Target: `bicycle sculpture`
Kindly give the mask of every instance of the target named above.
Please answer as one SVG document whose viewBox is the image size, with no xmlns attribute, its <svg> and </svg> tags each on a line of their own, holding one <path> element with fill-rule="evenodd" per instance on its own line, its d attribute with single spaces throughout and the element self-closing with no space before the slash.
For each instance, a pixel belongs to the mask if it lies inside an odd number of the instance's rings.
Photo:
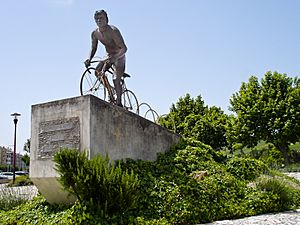
<svg viewBox="0 0 300 225">
<path fill-rule="evenodd" d="M 126 45 L 120 31 L 115 26 L 108 24 L 108 16 L 106 10 L 97 10 L 94 15 L 94 19 L 97 25 L 96 29 L 91 32 L 91 49 L 88 57 L 83 64 L 87 67 L 82 76 L 80 83 L 80 91 L 81 95 L 90 94 L 94 95 L 110 103 L 123 107 L 128 110 L 139 114 L 139 107 L 145 109 L 144 116 L 145 118 L 149 119 L 148 117 L 152 118 L 152 122 L 157 122 L 158 115 L 146 102 L 139 105 L 136 96 L 132 91 L 127 89 L 125 82 L 125 78 L 131 76 L 124 72 L 125 68 L 125 55 L 127 51 Z M 102 43 L 106 50 L 105 60 L 92 60 L 95 56 L 98 47 L 98 43 Z M 110 82 L 108 74 L 109 73 L 114 75 L 114 80 Z M 98 66 L 94 64 L 98 62 Z M 112 87 L 111 83 L 115 84 Z"/>
<path fill-rule="evenodd" d="M 103 100 L 116 105 L 116 92 L 114 86 L 111 85 L 111 81 L 110 83 L 108 74 L 113 74 L 113 69 L 111 65 L 108 61 L 104 64 L 102 72 L 98 72 L 94 66 L 96 62 L 97 64 L 101 60 L 95 60 L 90 62 L 91 66 L 87 67 L 83 74 L 81 78 L 80 85 L 80 91 L 81 95 L 91 94 L 98 97 Z M 131 90 L 127 89 L 125 82 L 125 78 L 130 77 L 130 75 L 125 72 L 121 80 L 122 89 L 122 93 L 121 97 L 123 106 L 125 109 L 133 112 L 139 114 L 139 106 L 138 101 L 135 95 Z"/>
<path fill-rule="evenodd" d="M 139 115 L 142 116 L 147 119 L 156 123 L 158 122 L 159 115 L 158 114 L 155 110 L 153 110 L 149 104 L 145 103 L 141 103 L 138 108 L 139 110 Z"/>
</svg>

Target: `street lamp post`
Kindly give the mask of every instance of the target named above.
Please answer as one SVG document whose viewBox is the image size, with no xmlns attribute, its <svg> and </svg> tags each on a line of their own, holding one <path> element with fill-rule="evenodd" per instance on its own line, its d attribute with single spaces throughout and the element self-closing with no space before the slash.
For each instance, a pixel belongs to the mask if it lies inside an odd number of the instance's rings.
<svg viewBox="0 0 300 225">
<path fill-rule="evenodd" d="M 13 185 L 15 182 L 15 176 L 16 160 L 16 132 L 17 128 L 18 116 L 20 116 L 22 115 L 18 113 L 14 113 L 10 115 L 14 117 L 13 121 L 15 126 L 14 135 L 14 145 L 13 160 Z"/>
</svg>

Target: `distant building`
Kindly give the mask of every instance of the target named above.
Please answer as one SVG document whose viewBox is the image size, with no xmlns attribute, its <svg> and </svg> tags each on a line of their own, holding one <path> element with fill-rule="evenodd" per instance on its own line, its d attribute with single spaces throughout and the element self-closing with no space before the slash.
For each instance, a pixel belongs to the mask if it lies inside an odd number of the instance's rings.
<svg viewBox="0 0 300 225">
<path fill-rule="evenodd" d="M 5 156 L 4 151 L 4 147 L 1 147 L 0 145 L 0 165 L 3 165 L 4 163 L 4 154 Z"/>
<path fill-rule="evenodd" d="M 11 148 L 7 147 L 0 147 L 0 165 L 4 165 L 7 166 L 7 170 L 11 171 L 13 167 L 13 151 Z M 25 164 L 22 159 L 23 155 L 16 153 L 16 168 L 17 166 L 19 170 L 24 170 L 27 168 Z"/>
</svg>

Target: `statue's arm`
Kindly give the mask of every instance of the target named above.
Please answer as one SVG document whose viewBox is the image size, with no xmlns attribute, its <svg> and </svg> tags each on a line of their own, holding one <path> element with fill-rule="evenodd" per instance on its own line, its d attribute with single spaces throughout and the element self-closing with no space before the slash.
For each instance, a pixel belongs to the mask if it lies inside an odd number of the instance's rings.
<svg viewBox="0 0 300 225">
<path fill-rule="evenodd" d="M 92 60 L 92 59 L 95 55 L 97 50 L 98 42 L 98 41 L 95 35 L 95 31 L 93 31 L 91 35 L 91 48 L 89 56 L 89 58 L 87 59 L 91 60 Z"/>
</svg>

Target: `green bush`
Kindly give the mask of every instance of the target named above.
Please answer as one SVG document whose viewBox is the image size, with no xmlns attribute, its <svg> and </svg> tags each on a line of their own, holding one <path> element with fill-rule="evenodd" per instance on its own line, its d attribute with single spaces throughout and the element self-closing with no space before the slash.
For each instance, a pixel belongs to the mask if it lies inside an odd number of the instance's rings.
<svg viewBox="0 0 300 225">
<path fill-rule="evenodd" d="M 277 169 L 283 166 L 281 165 L 284 165 L 284 157 L 281 151 L 274 147 L 270 148 L 269 148 L 267 157 L 264 159 L 263 157 L 262 160 L 271 168 L 275 168 Z"/>
<path fill-rule="evenodd" d="M 261 141 L 259 144 L 250 151 L 250 155 L 255 158 L 260 160 L 267 164 L 270 168 L 272 168 L 276 169 L 281 168 L 284 164 L 284 157 L 281 151 L 280 151 L 272 144 Z"/>
<path fill-rule="evenodd" d="M 232 146 L 234 151 L 237 156 L 238 152 L 243 153 L 238 155 L 245 157 L 251 157 L 262 161 L 270 168 L 274 169 L 278 169 L 284 166 L 284 157 L 281 151 L 278 150 L 273 144 L 265 142 L 266 141 L 260 141 L 255 147 L 251 148 L 247 148 L 242 145 L 238 143 Z"/>
<path fill-rule="evenodd" d="M 247 216 L 252 216 L 265 213 L 276 212 L 280 211 L 280 206 L 278 202 L 279 197 L 276 195 L 270 192 L 266 192 L 258 189 L 249 188 L 246 193 L 244 198 L 241 202 L 241 203 L 240 207 L 245 210 L 244 215 Z"/>
<path fill-rule="evenodd" d="M 294 163 L 300 163 L 300 150 L 298 146 L 300 146 L 300 143 L 296 143 L 298 144 L 292 146 L 291 149 L 290 155 L 291 157 L 291 162 Z"/>
<path fill-rule="evenodd" d="M 73 208 L 68 207 L 60 205 L 51 205 L 46 201 L 44 197 L 38 196 L 31 200 L 26 202 L 15 207 L 8 211 L 0 211 L 0 220 L 1 224 L 12 225 L 36 224 L 59 224 L 63 225 L 68 224 L 74 224 L 72 221 L 72 216 L 74 212 Z"/>
<path fill-rule="evenodd" d="M 289 209 L 300 208 L 300 183 L 277 172 L 265 170 L 265 165 L 257 160 L 249 159 L 230 158 L 225 155 L 217 153 L 210 147 L 200 142 L 189 139 L 184 139 L 175 147 L 163 154 L 159 154 L 158 159 L 153 162 L 127 159 L 114 164 L 115 170 L 111 173 L 116 173 L 116 168 L 120 168 L 120 172 L 133 171 L 133 174 L 139 174 L 139 182 L 134 193 L 140 197 L 135 200 L 136 204 L 132 204 L 124 211 L 117 212 L 113 210 L 109 212 L 94 200 L 102 194 L 93 189 L 92 181 L 98 187 L 104 184 L 108 187 L 117 184 L 114 188 L 121 182 L 119 178 L 114 180 L 106 171 L 110 171 L 111 165 L 108 159 L 88 160 L 85 154 L 69 150 L 60 156 L 65 163 L 61 165 L 69 176 L 65 176 L 65 181 L 69 190 L 80 197 L 81 201 L 77 201 L 74 205 L 66 207 L 49 205 L 43 198 L 39 197 L 34 200 L 18 206 L 12 210 L 5 212 L 0 212 L 0 218 L 7 224 L 88 224 L 117 225 L 127 224 L 146 225 L 194 224 L 205 223 L 217 220 L 230 219 Z M 260 178 L 248 184 L 253 178 L 261 175 L 265 171 L 289 187 L 289 194 L 285 195 L 280 188 L 262 188 Z M 95 193 L 80 193 L 87 185 L 89 190 L 94 190 Z M 112 199 L 115 192 L 111 187 L 111 192 L 107 196 Z M 105 177 L 100 184 L 99 177 Z M 81 185 L 82 180 L 87 184 Z M 231 171 L 239 170 L 235 173 Z M 98 195 L 93 198 L 93 194 Z M 115 199 L 117 203 L 120 199 Z"/>
<path fill-rule="evenodd" d="M 237 177 L 241 179 L 250 181 L 253 180 L 259 176 L 263 173 L 269 171 L 268 167 L 262 162 L 258 160 L 250 158 L 242 158 L 234 157 L 230 160 L 229 160 L 226 166 L 228 171 Z"/>
<path fill-rule="evenodd" d="M 168 220 L 164 218 L 158 219 L 152 219 L 148 220 L 142 217 L 137 217 L 134 224 L 137 225 L 172 225 L 172 223 L 168 222 Z"/>
<path fill-rule="evenodd" d="M 148 162 L 128 160 L 121 165 L 126 168 L 130 168 L 139 173 L 141 180 L 141 197 L 138 205 L 141 206 L 136 210 L 138 216 L 151 224 L 150 221 L 157 221 L 161 219 L 165 219 L 172 224 L 192 224 L 209 222 L 214 220 L 236 218 L 249 215 L 245 207 L 240 207 L 246 195 L 248 189 L 245 182 L 236 177 L 227 171 L 225 165 L 215 162 L 218 160 L 225 163 L 228 159 L 222 154 L 218 155 L 212 148 L 198 141 L 186 139 L 181 141 L 177 147 L 169 151 L 164 154 L 160 154 L 156 162 Z M 199 179 L 193 175 L 201 172 L 205 175 Z M 263 201 L 269 196 L 262 196 L 260 200 Z"/>
<path fill-rule="evenodd" d="M 259 177 L 257 181 L 257 188 L 263 191 L 272 193 L 273 194 L 277 196 L 278 207 L 277 210 L 280 211 L 289 209 L 294 207 L 295 208 L 299 207 L 300 203 L 300 185 L 298 185 L 294 182 L 291 182 L 291 180 L 276 176 L 274 177 L 264 175 L 264 176 Z"/>
<path fill-rule="evenodd" d="M 188 179 L 173 188 L 170 184 L 167 190 L 167 196 L 162 196 L 161 202 L 164 206 L 162 216 L 174 224 L 192 224 L 209 222 L 215 220 L 240 217 L 242 214 L 240 210 L 239 203 L 240 199 L 244 197 L 244 192 L 245 184 L 237 180 L 229 172 L 224 174 L 215 174 L 209 175 L 200 180 Z M 161 189 L 157 190 L 157 194 L 162 195 Z"/>
<path fill-rule="evenodd" d="M 56 164 L 56 169 L 60 175 L 59 181 L 68 192 L 76 196 L 79 202 L 76 206 L 84 213 L 80 215 L 78 213 L 78 218 L 84 220 L 89 220 L 91 215 L 100 215 L 101 218 L 106 218 L 124 213 L 133 207 L 137 201 L 139 195 L 138 192 L 139 181 L 136 175 L 131 171 L 121 169 L 120 164 L 111 164 L 108 157 L 104 158 L 99 155 L 90 160 L 89 161 L 85 153 L 81 153 L 76 150 L 62 149 L 54 155 L 54 160 Z M 85 216 L 85 211 L 87 212 Z"/>
<path fill-rule="evenodd" d="M 25 175 L 23 176 L 16 176 L 15 181 L 15 182 L 14 184 L 12 180 L 11 180 L 8 185 L 10 187 L 24 186 L 33 185 L 33 183 L 29 178 L 29 176 Z"/>
</svg>

